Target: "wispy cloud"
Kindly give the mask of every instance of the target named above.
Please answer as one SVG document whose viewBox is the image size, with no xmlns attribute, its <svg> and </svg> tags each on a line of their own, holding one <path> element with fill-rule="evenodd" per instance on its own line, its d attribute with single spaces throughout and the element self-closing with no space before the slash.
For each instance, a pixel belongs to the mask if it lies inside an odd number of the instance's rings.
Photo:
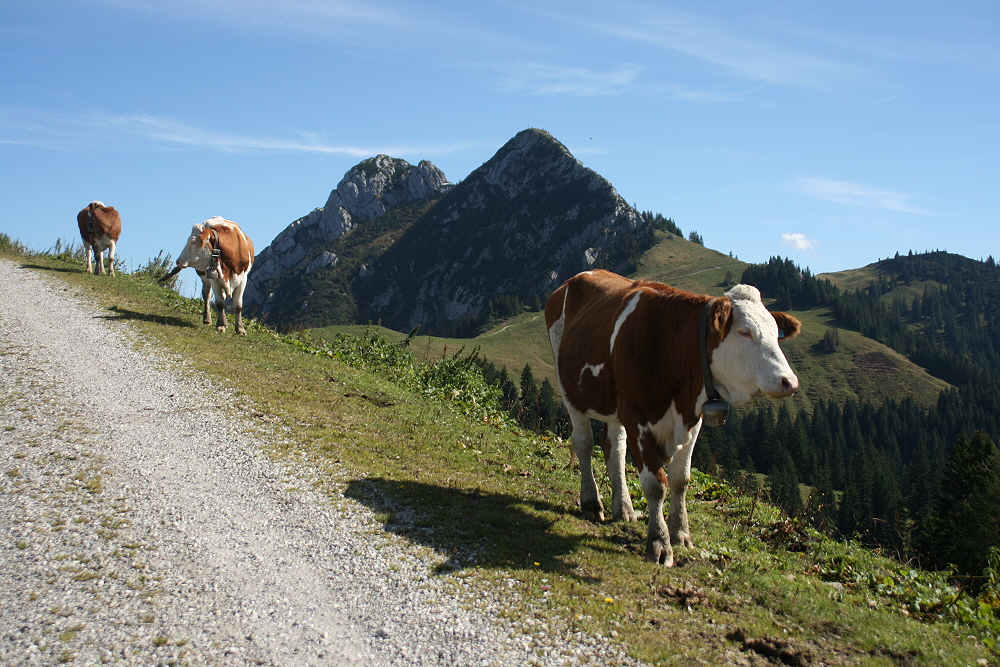
<svg viewBox="0 0 1000 667">
<path fill-rule="evenodd" d="M 818 42 L 804 43 L 802 37 L 777 30 L 729 23 L 705 16 L 642 3 L 621 3 L 615 13 L 595 18 L 580 13 L 556 14 L 540 10 L 552 18 L 604 37 L 691 58 L 746 82 L 769 85 L 783 85 L 824 89 L 865 78 L 867 74 L 849 60 L 824 53 Z"/>
<path fill-rule="evenodd" d="M 501 67 L 501 72 L 503 77 L 502 86 L 509 91 L 533 94 L 566 94 L 586 96 L 619 94 L 628 90 L 634 83 L 641 70 L 641 66 L 628 64 L 606 71 L 599 71 L 583 67 L 567 67 L 535 62 L 528 62 Z"/>
<path fill-rule="evenodd" d="M 796 187 L 800 191 L 827 200 L 854 206 L 883 209 L 923 215 L 934 215 L 930 212 L 923 210 L 909 203 L 912 195 L 880 189 L 857 183 L 813 178 L 804 178 L 799 180 Z"/>
<path fill-rule="evenodd" d="M 91 0 L 94 4 L 108 6 L 145 14 L 168 16 L 180 19 L 216 23 L 243 29 L 272 31 L 280 30 L 302 34 L 325 34 L 329 37 L 349 37 L 359 31 L 396 30 L 400 31 L 413 26 L 418 15 L 404 5 L 385 3 L 375 4 L 362 0 L 173 0 L 166 2 L 155 0 Z"/>
<path fill-rule="evenodd" d="M 227 152 L 299 152 L 336 154 L 363 157 L 384 153 L 398 157 L 438 155 L 472 147 L 472 144 L 374 145 L 367 146 L 339 144 L 326 141 L 320 135 L 301 132 L 289 137 L 259 137 L 201 128 L 173 118 L 146 114 L 115 115 L 98 112 L 80 115 L 39 112 L 32 110 L 0 107 L 0 144 L 25 145 L 62 150 L 79 150 L 97 146 L 134 150 L 197 149 Z"/>
<path fill-rule="evenodd" d="M 815 239 L 808 238 L 804 233 L 783 233 L 781 236 L 781 243 L 801 251 L 811 251 L 819 244 Z"/>
</svg>

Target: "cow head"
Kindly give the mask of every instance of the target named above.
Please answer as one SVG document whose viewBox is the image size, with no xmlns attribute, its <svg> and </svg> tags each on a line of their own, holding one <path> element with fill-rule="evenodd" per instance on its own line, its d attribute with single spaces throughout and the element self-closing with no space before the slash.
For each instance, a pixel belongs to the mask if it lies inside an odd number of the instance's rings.
<svg viewBox="0 0 1000 667">
<path fill-rule="evenodd" d="M 178 269 L 192 267 L 199 271 L 205 271 L 211 263 L 212 251 L 211 243 L 212 237 L 212 228 L 203 223 L 199 223 L 193 226 L 191 233 L 184 248 L 181 252 L 176 261 Z"/>
<path fill-rule="evenodd" d="M 759 391 L 772 398 L 787 397 L 799 389 L 798 379 L 788 364 L 779 346 L 779 339 L 791 338 L 799 333 L 801 324 L 798 320 L 784 313 L 770 313 L 764 306 L 757 288 L 747 285 L 737 285 L 726 293 L 727 299 L 719 299 L 713 304 L 709 321 L 710 349 L 714 340 L 719 342 L 711 353 L 711 370 L 716 387 L 724 399 L 733 405 L 743 403 Z"/>
</svg>

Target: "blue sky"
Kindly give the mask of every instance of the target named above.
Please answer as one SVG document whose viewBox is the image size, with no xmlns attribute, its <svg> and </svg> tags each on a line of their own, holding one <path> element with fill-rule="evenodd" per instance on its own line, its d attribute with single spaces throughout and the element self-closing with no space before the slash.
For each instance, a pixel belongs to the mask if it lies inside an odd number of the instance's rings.
<svg viewBox="0 0 1000 667">
<path fill-rule="evenodd" d="M 132 270 L 162 250 L 176 257 L 191 226 L 217 214 L 241 223 L 260 251 L 288 224 L 322 204 L 345 172 L 364 158 L 383 152 L 413 162 L 428 158 L 456 183 L 492 156 L 515 133 L 530 126 L 548 130 L 586 165 L 606 177 L 630 204 L 672 217 L 686 233 L 696 229 L 708 246 L 754 263 L 784 255 L 818 273 L 855 268 L 898 252 L 944 249 L 978 259 L 1000 251 L 1000 2 L 571 2 L 230 0 L 0 0 L 0 206 L 5 211 L 0 229 L 39 250 L 51 247 L 58 238 L 78 240 L 74 214 L 94 198 L 119 208 L 125 224 L 118 252 Z"/>
</svg>

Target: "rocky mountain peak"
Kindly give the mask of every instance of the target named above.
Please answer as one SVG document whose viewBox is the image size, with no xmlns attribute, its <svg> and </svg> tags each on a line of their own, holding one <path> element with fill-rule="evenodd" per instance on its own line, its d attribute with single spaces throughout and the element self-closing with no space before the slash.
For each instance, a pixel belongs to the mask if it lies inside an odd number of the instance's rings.
<svg viewBox="0 0 1000 667">
<path fill-rule="evenodd" d="M 547 131 L 532 129 L 521 131 L 415 223 L 402 238 L 392 245 L 354 287 L 366 317 L 405 332 L 419 325 L 445 336 L 482 317 L 494 298 L 512 296 L 526 303 L 544 297 L 563 281 L 581 270 L 601 267 L 629 271 L 628 265 L 652 242 L 652 233 L 640 215 L 626 204 L 607 180 L 586 167 Z"/>
<path fill-rule="evenodd" d="M 381 154 L 363 161 L 349 170 L 328 197 L 326 204 L 290 224 L 256 258 L 244 297 L 247 311 L 267 314 L 269 298 L 276 279 L 296 270 L 304 274 L 318 268 L 315 258 L 306 266 L 301 264 L 320 247 L 333 241 L 355 228 L 358 224 L 384 216 L 390 210 L 442 193 L 449 185 L 443 172 L 426 159 L 415 166 L 404 160 Z M 326 252 L 319 266 L 336 264 L 337 258 Z"/>
<path fill-rule="evenodd" d="M 634 209 L 626 204 L 608 181 L 575 158 L 565 146 L 543 129 L 526 129 L 509 140 L 495 155 L 456 186 L 447 184 L 443 173 L 427 161 L 415 167 L 403 160 L 379 154 L 351 168 L 324 205 L 288 227 L 257 258 L 245 299 L 247 311 L 274 324 L 285 327 L 375 322 L 404 332 L 421 325 L 423 331 L 443 336 L 474 331 L 501 305 L 508 310 L 541 302 L 562 282 L 583 269 L 602 268 L 631 273 L 640 254 L 653 244 L 652 229 Z"/>
</svg>

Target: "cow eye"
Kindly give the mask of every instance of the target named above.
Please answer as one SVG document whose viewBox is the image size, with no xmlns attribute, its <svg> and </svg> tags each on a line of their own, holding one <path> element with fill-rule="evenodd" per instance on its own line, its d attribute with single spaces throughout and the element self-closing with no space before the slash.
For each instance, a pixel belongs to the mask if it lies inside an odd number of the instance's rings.
<svg viewBox="0 0 1000 667">
<path fill-rule="evenodd" d="M 745 329 L 739 329 L 738 332 L 739 335 L 745 338 L 752 339 L 752 335 L 749 329 L 743 328 Z"/>
</svg>

